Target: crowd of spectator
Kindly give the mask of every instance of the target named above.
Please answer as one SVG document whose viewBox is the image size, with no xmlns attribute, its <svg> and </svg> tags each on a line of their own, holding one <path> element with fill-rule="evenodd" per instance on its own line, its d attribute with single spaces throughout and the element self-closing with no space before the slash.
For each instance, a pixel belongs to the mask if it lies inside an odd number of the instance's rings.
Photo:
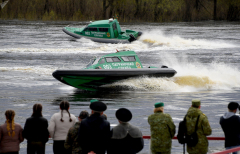
<svg viewBox="0 0 240 154">
<path fill-rule="evenodd" d="M 91 100 L 89 105 L 91 113 L 82 110 L 77 118 L 69 112 L 70 104 L 66 101 L 62 101 L 60 104 L 60 111 L 52 115 L 49 123 L 42 115 L 42 104 L 34 104 L 31 117 L 27 118 L 23 129 L 20 124 L 14 122 L 15 113 L 12 109 L 5 112 L 6 122 L 0 126 L 0 153 L 11 154 L 18 154 L 20 149 L 20 144 L 25 138 L 27 141 L 27 154 L 45 154 L 45 146 L 51 136 L 53 140 L 53 154 L 60 154 L 135 154 L 141 151 L 144 146 L 143 136 L 141 130 L 137 127 L 131 124 L 132 115 L 131 111 L 125 108 L 118 109 L 115 114 L 119 124 L 111 129 L 110 124 L 107 120 L 107 115 L 103 113 L 107 108 L 106 104 L 97 100 Z M 150 126 L 151 133 L 150 152 L 153 154 L 170 154 L 172 146 L 172 139 L 176 133 L 176 129 L 171 116 L 164 112 L 164 102 L 157 102 L 155 106 L 153 114 L 148 117 L 148 122 Z M 197 137 L 197 141 L 194 145 L 186 142 L 187 144 L 187 152 L 190 154 L 206 154 L 208 151 L 208 141 L 206 136 L 211 135 L 212 131 L 207 116 L 200 110 L 201 106 L 201 100 L 192 100 L 192 104 L 184 118 L 184 125 L 186 128 L 185 136 L 190 136 L 195 133 Z M 235 102 L 230 102 L 228 105 L 228 111 L 220 119 L 220 124 L 225 135 L 225 148 L 228 149 L 240 146 L 240 117 L 235 114 L 240 105 Z"/>
</svg>

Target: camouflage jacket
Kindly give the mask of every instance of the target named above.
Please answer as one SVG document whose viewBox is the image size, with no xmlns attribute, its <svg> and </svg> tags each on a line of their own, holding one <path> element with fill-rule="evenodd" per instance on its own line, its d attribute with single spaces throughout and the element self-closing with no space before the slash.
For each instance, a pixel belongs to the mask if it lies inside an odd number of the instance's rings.
<svg viewBox="0 0 240 154">
<path fill-rule="evenodd" d="M 162 112 L 156 112 L 148 117 L 148 123 L 150 124 L 151 134 L 151 149 L 152 153 L 161 152 L 171 152 L 172 138 L 174 137 L 175 131 L 175 126 L 172 119 L 170 115 Z"/>
<path fill-rule="evenodd" d="M 64 145 L 65 149 L 73 151 L 72 152 L 72 154 L 80 154 L 82 153 L 82 149 L 79 144 L 78 139 L 78 131 L 80 126 L 80 122 L 76 122 L 74 126 L 69 129 L 66 140 L 65 139 L 65 143 Z"/>
<path fill-rule="evenodd" d="M 198 115 L 200 115 L 198 123 L 197 132 L 198 138 L 198 142 L 196 146 L 194 147 L 189 147 L 188 145 L 187 149 L 188 153 L 193 154 L 206 154 L 208 151 L 208 141 L 206 137 L 206 136 L 211 135 L 212 131 L 207 116 L 203 114 L 201 110 L 193 107 L 190 107 L 187 113 L 186 117 L 186 121 L 187 133 L 188 135 L 192 134 L 195 130 L 195 127 Z"/>
</svg>

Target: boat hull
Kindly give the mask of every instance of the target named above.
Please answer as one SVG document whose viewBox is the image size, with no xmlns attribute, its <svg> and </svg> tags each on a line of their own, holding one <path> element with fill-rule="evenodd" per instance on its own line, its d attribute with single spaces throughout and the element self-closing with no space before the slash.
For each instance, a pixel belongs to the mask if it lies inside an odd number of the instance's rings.
<svg viewBox="0 0 240 154">
<path fill-rule="evenodd" d="M 57 70 L 52 74 L 54 78 L 65 84 L 72 86 L 79 89 L 94 91 L 100 86 L 113 83 L 118 81 L 132 77 L 144 76 L 159 77 L 171 77 L 175 75 L 176 73 L 177 72 L 173 69 L 169 68 L 148 68 L 144 69 L 111 69 L 107 70 L 107 69 L 86 70 Z"/>
<path fill-rule="evenodd" d="M 78 34 L 72 33 L 74 32 L 69 31 L 64 28 L 63 27 L 63 32 L 64 32 L 69 35 L 77 39 L 84 38 L 89 39 L 95 42 L 104 43 L 113 43 L 111 44 L 124 43 L 122 44 L 130 43 L 128 39 L 124 40 L 122 39 L 106 38 L 101 38 L 91 37 L 85 36 Z"/>
</svg>

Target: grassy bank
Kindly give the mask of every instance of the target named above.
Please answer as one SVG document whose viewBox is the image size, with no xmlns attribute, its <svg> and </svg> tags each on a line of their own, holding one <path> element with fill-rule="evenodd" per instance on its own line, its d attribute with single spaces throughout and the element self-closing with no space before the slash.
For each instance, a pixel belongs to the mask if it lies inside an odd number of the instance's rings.
<svg viewBox="0 0 240 154">
<path fill-rule="evenodd" d="M 235 21 L 240 20 L 240 0 L 10 0 L 8 4 L 0 11 L 0 19 L 44 20 L 44 21 L 49 20 L 51 21 L 58 20 L 84 21 L 89 20 L 97 20 L 106 19 L 117 15 L 120 22 L 132 22 L 136 21 L 147 22 L 167 22 L 188 21 L 219 20 L 224 20 Z M 4 0 L 0 0 L 1 3 Z"/>
</svg>

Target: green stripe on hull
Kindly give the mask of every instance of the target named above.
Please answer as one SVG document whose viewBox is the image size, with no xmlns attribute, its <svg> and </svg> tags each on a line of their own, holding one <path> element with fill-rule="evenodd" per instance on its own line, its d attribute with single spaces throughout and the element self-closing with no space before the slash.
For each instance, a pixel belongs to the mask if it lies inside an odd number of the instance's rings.
<svg viewBox="0 0 240 154">
<path fill-rule="evenodd" d="M 104 79 L 104 77 L 79 77 L 73 76 L 69 76 L 67 77 L 63 77 L 63 80 L 70 85 L 74 86 L 75 87 L 79 86 L 79 85 L 87 83 L 98 80 Z"/>
<path fill-rule="evenodd" d="M 96 91 L 98 87 L 104 85 L 113 83 L 120 80 L 115 79 L 112 79 L 104 77 L 86 77 L 82 76 L 84 77 L 74 76 L 64 76 L 66 77 L 62 77 L 63 82 L 64 81 L 68 84 L 76 88 L 85 90 Z"/>
</svg>

